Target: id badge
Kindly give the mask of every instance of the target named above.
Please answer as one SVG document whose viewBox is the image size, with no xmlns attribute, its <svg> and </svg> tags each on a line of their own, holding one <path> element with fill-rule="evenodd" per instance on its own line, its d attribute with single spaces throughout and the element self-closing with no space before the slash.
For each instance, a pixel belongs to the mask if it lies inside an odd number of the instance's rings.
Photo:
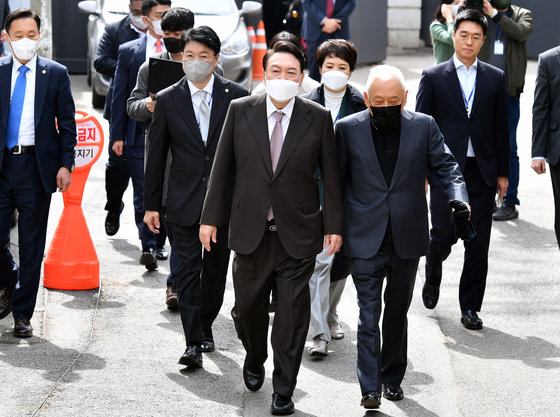
<svg viewBox="0 0 560 417">
<path fill-rule="evenodd" d="M 495 41 L 494 46 L 494 55 L 503 55 L 504 53 L 504 43 L 498 40 L 499 41 Z"/>
</svg>

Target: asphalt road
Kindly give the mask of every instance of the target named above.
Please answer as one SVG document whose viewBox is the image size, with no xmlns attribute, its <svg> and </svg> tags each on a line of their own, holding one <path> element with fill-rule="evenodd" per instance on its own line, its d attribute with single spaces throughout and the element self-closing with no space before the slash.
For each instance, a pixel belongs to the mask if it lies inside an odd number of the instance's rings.
<svg viewBox="0 0 560 417">
<path fill-rule="evenodd" d="M 357 304 L 354 286 L 349 279 L 339 309 L 347 337 L 331 343 L 329 356 L 319 362 L 304 354 L 295 395 L 296 416 L 407 416 L 411 417 L 488 416 L 560 416 L 557 394 L 560 383 L 560 307 L 560 259 L 553 229 L 553 201 L 549 175 L 538 176 L 530 170 L 531 111 L 536 62 L 530 62 L 522 101 L 518 138 L 521 167 L 519 220 L 493 224 L 488 285 L 481 315 L 485 324 L 483 331 L 468 331 L 461 327 L 457 293 L 463 253 L 462 246 L 457 244 L 445 266 L 440 302 L 435 310 L 429 311 L 422 306 L 423 259 L 420 264 L 415 293 L 409 315 L 409 366 L 403 385 L 406 398 L 399 402 L 383 401 L 380 411 L 366 412 L 359 406 L 360 392 L 355 371 L 356 351 Z M 138 262 L 140 247 L 133 219 L 131 186 L 126 193 L 120 231 L 112 238 L 104 234 L 104 169 L 106 152 L 92 169 L 84 195 L 83 209 L 100 262 L 100 291 L 51 291 L 41 287 L 37 309 L 32 321 L 36 336 L 24 341 L 11 336 L 12 318 L 0 320 L 0 416 L 172 416 L 269 416 L 272 364 L 271 355 L 266 364 L 266 381 L 259 393 L 248 392 L 242 381 L 243 348 L 236 336 L 230 313 L 233 303 L 232 278 L 228 280 L 224 305 L 215 325 L 216 352 L 204 356 L 204 368 L 196 371 L 184 370 L 177 362 L 185 347 L 179 316 L 166 310 L 164 300 L 168 262 L 162 262 L 157 272 L 147 272 Z M 421 70 L 434 62 L 428 49 L 402 51 L 390 49 L 387 62 L 403 69 L 409 88 L 407 109 L 412 109 Z M 93 114 L 102 120 L 101 113 L 90 108 L 91 96 L 83 76 L 71 76 L 77 108 Z M 62 196 L 55 194 L 52 202 L 47 246 L 51 239 L 62 210 Z M 357 68 L 351 80 L 361 86 L 366 81 L 367 67 Z M 17 232 L 13 232 L 12 249 L 17 252 Z"/>
</svg>

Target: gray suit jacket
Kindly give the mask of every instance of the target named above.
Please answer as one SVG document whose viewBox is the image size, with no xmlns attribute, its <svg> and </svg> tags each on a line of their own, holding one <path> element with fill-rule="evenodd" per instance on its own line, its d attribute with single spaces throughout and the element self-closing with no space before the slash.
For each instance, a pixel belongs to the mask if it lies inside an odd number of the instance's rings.
<svg viewBox="0 0 560 417">
<path fill-rule="evenodd" d="M 547 51 L 539 55 L 537 75 L 534 97 L 533 116 L 532 157 L 545 157 L 552 166 L 558 164 L 560 157 L 560 45 Z"/>
<path fill-rule="evenodd" d="M 425 180 L 429 173 L 433 173 L 439 180 L 448 199 L 468 202 L 468 196 L 463 178 L 458 165 L 446 145 L 438 127 L 431 116 L 405 110 L 402 114 L 399 152 L 391 184 L 387 184 L 377 157 L 373 140 L 369 111 L 368 109 L 339 120 L 336 126 L 336 137 L 344 205 L 346 255 L 355 258 L 368 259 L 376 255 L 384 238 L 390 216 L 395 250 L 399 258 L 408 259 L 417 258 L 427 254 L 429 246 L 428 221 L 425 188 Z"/>
</svg>

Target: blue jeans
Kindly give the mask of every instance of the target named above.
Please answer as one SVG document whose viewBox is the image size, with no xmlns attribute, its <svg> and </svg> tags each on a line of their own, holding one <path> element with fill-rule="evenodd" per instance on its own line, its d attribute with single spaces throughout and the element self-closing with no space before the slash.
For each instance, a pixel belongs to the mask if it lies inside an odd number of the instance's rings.
<svg viewBox="0 0 560 417">
<path fill-rule="evenodd" d="M 510 203 L 518 205 L 520 204 L 518 197 L 519 173 L 519 160 L 517 150 L 516 132 L 520 116 L 520 94 L 513 96 L 508 96 L 509 116 L 508 127 L 509 125 L 510 151 L 510 161 L 508 182 L 509 182 L 506 194 L 504 200 Z"/>
</svg>

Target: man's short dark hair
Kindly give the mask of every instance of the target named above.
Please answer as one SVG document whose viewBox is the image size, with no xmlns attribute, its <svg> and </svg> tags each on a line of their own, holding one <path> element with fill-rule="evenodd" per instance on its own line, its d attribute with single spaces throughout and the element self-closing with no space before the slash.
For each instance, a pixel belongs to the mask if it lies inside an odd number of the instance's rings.
<svg viewBox="0 0 560 417">
<path fill-rule="evenodd" d="M 268 49 L 263 58 L 263 67 L 266 72 L 268 61 L 273 54 L 282 52 L 283 53 L 288 53 L 292 55 L 299 61 L 300 65 L 301 72 L 303 72 L 304 66 L 304 57 L 303 53 L 297 46 L 290 42 L 284 41 L 277 41 L 270 50 Z"/>
<path fill-rule="evenodd" d="M 160 5 L 167 5 L 171 7 L 171 0 L 143 0 L 142 3 L 141 9 L 144 16 L 146 16 L 150 13 L 152 8 L 157 6 Z"/>
<path fill-rule="evenodd" d="M 188 9 L 180 7 L 176 7 L 168 9 L 164 12 L 162 16 L 162 20 L 161 24 L 162 30 L 171 32 L 188 30 L 194 26 L 194 13 Z"/>
<path fill-rule="evenodd" d="M 323 65 L 324 61 L 327 57 L 339 58 L 348 63 L 351 72 L 354 71 L 357 58 L 357 50 L 352 42 L 342 39 L 331 39 L 324 42 L 318 47 L 316 55 L 317 64 L 320 69 Z"/>
<path fill-rule="evenodd" d="M 183 33 L 181 39 L 181 48 L 184 52 L 187 43 L 194 41 L 203 44 L 209 48 L 213 51 L 215 55 L 219 54 L 221 46 L 221 42 L 219 37 L 214 30 L 207 26 L 199 26 L 201 27 L 192 28 Z"/>
<path fill-rule="evenodd" d="M 9 34 L 9 32 L 11 25 L 14 20 L 27 18 L 31 18 L 35 20 L 37 24 L 38 30 L 40 31 L 41 24 L 41 20 L 38 14 L 36 14 L 33 10 L 26 8 L 23 8 L 12 11 L 5 19 L 4 22 L 5 31 Z"/>
<path fill-rule="evenodd" d="M 462 22 L 469 21 L 479 25 L 482 27 L 484 37 L 486 37 L 488 29 L 488 22 L 485 16 L 479 11 L 475 9 L 466 9 L 456 15 L 453 31 L 456 32 Z"/>
<path fill-rule="evenodd" d="M 300 38 L 290 32 L 286 31 L 282 31 L 273 36 L 269 43 L 268 48 L 272 49 L 275 43 L 282 41 L 293 43 L 296 46 L 303 51 Z"/>
</svg>

